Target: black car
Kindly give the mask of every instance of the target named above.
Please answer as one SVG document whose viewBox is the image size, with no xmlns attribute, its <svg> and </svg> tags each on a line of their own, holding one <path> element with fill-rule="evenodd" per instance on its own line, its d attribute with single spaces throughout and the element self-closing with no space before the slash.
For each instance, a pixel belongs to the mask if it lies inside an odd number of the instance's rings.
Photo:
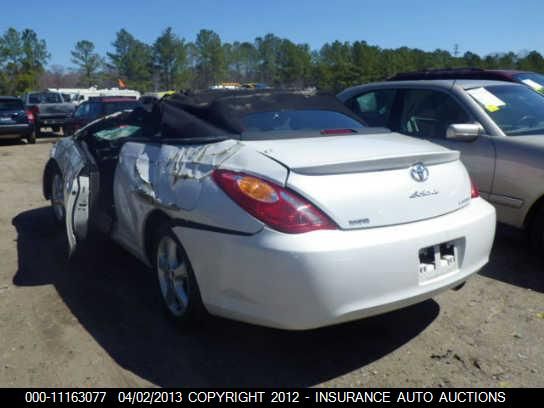
<svg viewBox="0 0 544 408">
<path fill-rule="evenodd" d="M 88 101 L 81 103 L 65 126 L 65 134 L 71 134 L 80 128 L 97 119 L 119 111 L 127 110 L 131 110 L 138 106 L 142 106 L 140 102 L 134 98 L 126 97 L 91 97 Z"/>
<path fill-rule="evenodd" d="M 0 139 L 26 139 L 28 143 L 35 144 L 36 139 L 34 123 L 35 119 L 33 113 L 25 109 L 22 99 L 9 96 L 0 96 Z"/>
</svg>

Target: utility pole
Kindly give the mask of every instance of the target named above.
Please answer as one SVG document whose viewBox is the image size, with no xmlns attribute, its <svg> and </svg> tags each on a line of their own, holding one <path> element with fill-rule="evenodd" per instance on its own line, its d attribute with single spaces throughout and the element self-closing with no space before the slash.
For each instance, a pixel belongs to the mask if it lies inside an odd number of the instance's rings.
<svg viewBox="0 0 544 408">
<path fill-rule="evenodd" d="M 454 56 L 455 57 L 457 58 L 459 54 L 459 46 L 456 42 L 456 44 L 454 44 L 453 52 Z"/>
</svg>

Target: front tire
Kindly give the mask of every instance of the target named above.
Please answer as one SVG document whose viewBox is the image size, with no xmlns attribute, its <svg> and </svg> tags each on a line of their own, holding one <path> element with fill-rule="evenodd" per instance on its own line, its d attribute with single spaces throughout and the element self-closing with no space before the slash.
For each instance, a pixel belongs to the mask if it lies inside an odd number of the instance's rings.
<svg viewBox="0 0 544 408">
<path fill-rule="evenodd" d="M 163 224 L 156 233 L 154 239 L 155 245 L 153 253 L 153 268 L 158 280 L 159 292 L 162 300 L 162 304 L 170 318 L 178 325 L 184 327 L 190 326 L 201 321 L 205 316 L 205 310 L 202 302 L 198 285 L 189 260 L 185 251 L 168 224 Z"/>
<path fill-rule="evenodd" d="M 64 203 L 64 182 L 63 178 L 58 169 L 54 169 L 50 178 L 51 182 L 51 202 L 55 224 L 60 226 L 65 224 L 65 215 L 66 213 Z"/>
</svg>

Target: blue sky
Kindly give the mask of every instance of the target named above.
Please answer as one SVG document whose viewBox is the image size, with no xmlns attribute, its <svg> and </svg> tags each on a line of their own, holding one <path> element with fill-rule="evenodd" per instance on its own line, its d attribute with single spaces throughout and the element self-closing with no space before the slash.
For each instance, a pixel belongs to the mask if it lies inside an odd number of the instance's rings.
<svg viewBox="0 0 544 408">
<path fill-rule="evenodd" d="M 117 31 L 123 27 L 144 42 L 152 43 L 165 27 L 171 26 L 180 37 L 192 42 L 200 28 L 212 29 L 218 33 L 224 41 L 250 41 L 269 32 L 296 42 L 308 43 L 315 50 L 323 44 L 337 39 L 343 41 L 363 40 L 384 48 L 394 48 L 404 45 L 425 50 L 440 48 L 452 51 L 454 44 L 458 43 L 461 54 L 468 50 L 483 55 L 494 52 L 536 50 L 544 55 L 544 2 L 540 0 L 472 0 L 441 1 L 405 0 L 269 0 L 265 1 L 257 0 L 86 0 L 26 0 L 15 2 L 10 0 L 8 10 L 5 6 L 0 16 L 0 33 L 13 26 L 17 29 L 32 28 L 46 41 L 52 56 L 50 63 L 71 66 L 70 51 L 77 40 L 85 39 L 93 41 L 101 55 L 110 50 Z"/>
</svg>

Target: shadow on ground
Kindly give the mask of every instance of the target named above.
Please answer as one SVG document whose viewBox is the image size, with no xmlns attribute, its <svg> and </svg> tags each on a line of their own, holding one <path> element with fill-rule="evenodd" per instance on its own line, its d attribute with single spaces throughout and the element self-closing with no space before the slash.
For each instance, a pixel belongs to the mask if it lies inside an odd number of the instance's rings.
<svg viewBox="0 0 544 408">
<path fill-rule="evenodd" d="M 44 132 L 41 136 L 37 138 L 36 143 L 41 144 L 53 143 L 57 141 L 61 136 L 60 134 L 51 132 Z M 11 139 L 0 139 L 0 147 L 5 146 L 19 146 L 17 145 L 23 146 L 29 144 L 25 138 L 22 139 L 18 138 L 13 138 Z"/>
<path fill-rule="evenodd" d="M 311 386 L 360 368 L 384 356 L 411 340 L 427 327 L 439 314 L 439 305 L 432 300 L 392 313 L 330 328 L 304 332 L 289 332 L 258 327 L 221 319 L 212 319 L 200 329 L 185 333 L 174 327 L 164 315 L 153 290 L 155 277 L 137 260 L 113 244 L 103 243 L 96 255 L 67 263 L 64 256 L 66 244 L 63 231 L 55 229 L 49 207 L 22 212 L 11 221 L 18 231 L 18 270 L 13 280 L 16 285 L 25 286 L 52 284 L 76 318 L 113 359 L 124 368 L 153 383 L 162 386 Z"/>
<path fill-rule="evenodd" d="M 504 225 L 498 224 L 495 240 L 489 263 L 480 273 L 481 275 L 520 287 L 544 293 L 544 264 L 542 256 L 537 254 L 531 253 L 528 243 L 528 239 L 523 231 Z"/>
</svg>

